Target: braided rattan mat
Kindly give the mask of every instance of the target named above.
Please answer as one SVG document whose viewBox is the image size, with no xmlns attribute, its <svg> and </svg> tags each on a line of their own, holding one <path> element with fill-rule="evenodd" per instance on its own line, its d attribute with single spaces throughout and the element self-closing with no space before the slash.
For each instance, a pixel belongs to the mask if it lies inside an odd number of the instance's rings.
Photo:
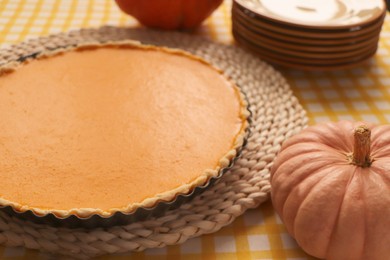
<svg viewBox="0 0 390 260">
<path fill-rule="evenodd" d="M 108 27 L 97 29 L 88 29 L 31 40 L 0 51 L 0 64 L 46 49 L 51 49 L 81 42 L 102 41 L 111 41 L 133 39 L 146 43 L 184 49 L 202 57 L 221 69 L 234 80 L 246 94 L 253 114 L 251 130 L 252 134 L 241 156 L 230 171 L 225 174 L 216 184 L 190 202 L 183 205 L 178 209 L 166 212 L 164 216 L 123 226 L 94 230 L 57 228 L 25 222 L 0 213 L 0 243 L 9 246 L 21 246 L 50 253 L 69 255 L 73 257 L 88 257 L 106 254 L 136 251 L 181 243 L 192 237 L 214 232 L 227 225 L 250 208 L 254 208 L 268 199 L 270 190 L 269 169 L 283 141 L 306 126 L 307 120 L 305 113 L 282 76 L 269 66 L 245 51 L 236 47 L 217 44 L 199 37 L 178 33 Z"/>
</svg>

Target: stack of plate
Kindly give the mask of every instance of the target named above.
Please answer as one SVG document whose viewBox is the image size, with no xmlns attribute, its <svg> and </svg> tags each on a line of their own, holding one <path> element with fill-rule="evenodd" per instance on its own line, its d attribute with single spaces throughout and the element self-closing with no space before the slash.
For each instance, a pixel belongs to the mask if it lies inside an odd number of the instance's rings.
<svg viewBox="0 0 390 260">
<path fill-rule="evenodd" d="M 370 59 L 376 52 L 380 33 L 386 12 L 386 5 L 384 0 L 235 0 L 232 8 L 233 34 L 238 43 L 256 53 L 263 59 L 272 63 L 294 68 L 310 70 L 327 70 L 347 68 L 362 64 Z"/>
</svg>

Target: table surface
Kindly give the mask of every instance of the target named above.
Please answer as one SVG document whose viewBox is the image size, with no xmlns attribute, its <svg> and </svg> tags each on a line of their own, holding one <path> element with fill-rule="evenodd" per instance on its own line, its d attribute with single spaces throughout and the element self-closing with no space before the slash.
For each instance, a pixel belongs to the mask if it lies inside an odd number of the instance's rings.
<svg viewBox="0 0 390 260">
<path fill-rule="evenodd" d="M 353 69 L 330 72 L 307 72 L 289 69 L 277 68 L 287 79 L 294 92 L 307 112 L 310 124 L 324 121 L 351 120 L 360 120 L 378 123 L 389 123 L 390 116 L 390 18 L 386 17 L 381 35 L 378 52 L 374 58 L 366 65 Z M 189 240 L 183 244 L 159 249 L 152 249 L 137 253 L 127 254 L 137 259 L 152 259 L 177 258 L 196 259 L 200 258 L 215 259 L 314 259 L 304 253 L 287 233 L 284 226 L 276 215 L 270 202 L 266 202 L 256 209 L 247 211 L 244 215 L 238 218 L 230 225 L 213 234 L 206 235 Z M 130 17 L 122 14 L 116 6 L 113 0 L 0 0 L 0 47 L 43 35 L 87 27 L 96 27 L 101 25 L 138 26 L 137 22 Z M 194 34 L 202 35 L 218 42 L 229 44 L 235 44 L 231 34 L 231 1 L 225 0 L 221 6 Z M 7 248 L 0 246 L 0 259 L 22 259 L 45 258 L 45 256 L 36 251 L 19 248 Z M 124 255 L 103 256 L 101 259 L 123 259 Z"/>
</svg>

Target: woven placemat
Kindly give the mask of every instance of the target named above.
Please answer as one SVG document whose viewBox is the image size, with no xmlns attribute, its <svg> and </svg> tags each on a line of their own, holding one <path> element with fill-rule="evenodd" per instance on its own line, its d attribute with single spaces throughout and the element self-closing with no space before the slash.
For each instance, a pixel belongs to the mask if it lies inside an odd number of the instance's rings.
<svg viewBox="0 0 390 260">
<path fill-rule="evenodd" d="M 85 258 L 99 255 L 135 251 L 182 243 L 188 239 L 207 233 L 214 232 L 227 225 L 250 208 L 254 208 L 269 198 L 270 187 L 269 176 L 272 163 L 284 140 L 296 133 L 306 126 L 307 120 L 305 112 L 293 95 L 284 78 L 272 68 L 251 54 L 237 47 L 218 44 L 200 37 L 181 33 L 111 27 L 103 27 L 98 29 L 86 29 L 48 36 L 28 41 L 0 50 L 0 64 L 47 49 L 53 49 L 85 42 L 98 42 L 134 39 L 149 44 L 180 48 L 202 57 L 221 69 L 237 83 L 247 95 L 252 115 L 251 135 L 241 157 L 236 162 L 233 168 L 228 172 L 214 185 L 190 202 L 177 209 L 166 212 L 164 216 L 123 226 L 93 229 L 67 229 L 35 224 L 10 217 L 0 212 L 0 244 L 8 246 L 21 246 L 54 254 L 68 255 L 72 257 Z"/>
</svg>

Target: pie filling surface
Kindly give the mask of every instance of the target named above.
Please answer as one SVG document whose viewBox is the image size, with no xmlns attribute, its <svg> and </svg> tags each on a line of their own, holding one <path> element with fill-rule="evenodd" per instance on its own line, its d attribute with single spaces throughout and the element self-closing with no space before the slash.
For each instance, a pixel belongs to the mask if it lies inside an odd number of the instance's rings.
<svg viewBox="0 0 390 260">
<path fill-rule="evenodd" d="M 44 212 L 56 210 L 65 212 L 83 208 L 98 209 L 99 213 L 109 213 L 114 209 L 129 209 L 151 198 L 162 197 L 172 191 L 193 183 L 209 169 L 218 170 L 222 158 L 233 149 L 245 129 L 246 119 L 243 113 L 243 101 L 237 88 L 219 72 L 204 62 L 187 54 L 154 47 L 129 46 L 105 46 L 76 49 L 30 61 L 0 76 L 0 197 L 3 204 L 11 203 L 17 210 L 38 209 Z"/>
</svg>

